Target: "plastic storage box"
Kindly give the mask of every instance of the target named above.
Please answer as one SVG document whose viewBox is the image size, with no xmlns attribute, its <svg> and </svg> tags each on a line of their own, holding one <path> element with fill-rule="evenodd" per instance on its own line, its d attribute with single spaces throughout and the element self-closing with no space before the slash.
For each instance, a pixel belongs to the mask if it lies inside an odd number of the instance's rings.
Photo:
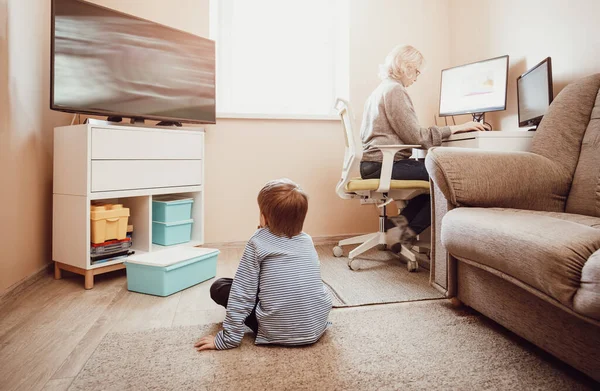
<svg viewBox="0 0 600 391">
<path fill-rule="evenodd" d="M 153 221 L 165 223 L 188 220 L 192 218 L 192 209 L 193 199 L 188 197 L 170 195 L 166 196 L 153 197 L 152 210 Z"/>
<path fill-rule="evenodd" d="M 129 256 L 126 261 L 127 280 L 128 290 L 158 296 L 167 296 L 212 278 L 216 277 L 216 267 L 219 250 L 215 249 L 190 247 L 178 247 L 139 255 Z"/>
<path fill-rule="evenodd" d="M 92 205 L 90 209 L 91 235 L 91 242 L 95 244 L 103 243 L 109 240 L 121 240 L 127 238 L 127 231 L 129 212 L 129 208 L 125 208 L 120 204 L 107 204 L 105 205 Z"/>
<path fill-rule="evenodd" d="M 155 221 L 152 224 L 152 242 L 160 245 L 167 246 L 189 242 L 191 239 L 191 235 L 193 219 L 188 220 L 166 223 Z"/>
</svg>

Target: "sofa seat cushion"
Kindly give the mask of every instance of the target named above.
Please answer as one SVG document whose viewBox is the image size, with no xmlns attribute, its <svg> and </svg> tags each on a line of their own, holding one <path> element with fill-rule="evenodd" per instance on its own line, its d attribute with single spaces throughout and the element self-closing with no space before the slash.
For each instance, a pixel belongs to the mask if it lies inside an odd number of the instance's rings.
<svg viewBox="0 0 600 391">
<path fill-rule="evenodd" d="M 512 277 L 542 292 L 577 312 L 595 319 L 600 319 L 600 255 L 597 251 L 600 247 L 600 218 L 588 216 L 563 213 L 497 208 L 458 208 L 449 212 L 443 219 L 441 238 L 449 253 L 458 258 L 466 259 L 489 267 Z"/>
</svg>

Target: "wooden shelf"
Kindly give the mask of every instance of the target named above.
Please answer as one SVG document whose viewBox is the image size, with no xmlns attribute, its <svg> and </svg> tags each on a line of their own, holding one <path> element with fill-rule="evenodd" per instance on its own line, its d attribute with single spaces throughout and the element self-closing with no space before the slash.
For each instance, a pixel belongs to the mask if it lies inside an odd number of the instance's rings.
<svg viewBox="0 0 600 391">
<path fill-rule="evenodd" d="M 150 195 L 178 194 L 185 193 L 190 193 L 203 191 L 203 185 L 198 186 L 173 187 L 161 188 L 144 189 L 130 190 L 125 190 L 106 192 L 92 192 L 88 195 L 90 200 L 100 200 L 129 197 L 136 197 Z"/>
</svg>

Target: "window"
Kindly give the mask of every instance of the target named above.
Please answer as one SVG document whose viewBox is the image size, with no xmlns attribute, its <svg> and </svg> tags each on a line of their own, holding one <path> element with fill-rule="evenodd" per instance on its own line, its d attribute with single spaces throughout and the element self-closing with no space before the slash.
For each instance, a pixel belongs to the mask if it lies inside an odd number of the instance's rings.
<svg viewBox="0 0 600 391">
<path fill-rule="evenodd" d="M 349 70 L 349 20 L 347 0 L 210 0 L 210 37 L 216 41 L 217 59 L 217 116 L 293 118 L 322 118 L 334 114 L 333 107 L 335 96 L 348 98 Z"/>
</svg>

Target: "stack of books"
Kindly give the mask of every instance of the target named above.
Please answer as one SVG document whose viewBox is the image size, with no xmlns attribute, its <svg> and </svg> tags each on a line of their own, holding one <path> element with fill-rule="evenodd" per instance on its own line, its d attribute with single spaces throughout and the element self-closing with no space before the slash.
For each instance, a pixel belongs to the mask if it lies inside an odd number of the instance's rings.
<svg viewBox="0 0 600 391">
<path fill-rule="evenodd" d="M 130 255 L 134 254 L 135 252 L 129 249 L 132 247 L 132 226 L 128 226 L 127 238 L 120 240 L 110 240 L 97 244 L 91 243 L 90 253 L 91 257 L 91 265 L 103 263 L 125 258 Z"/>
<path fill-rule="evenodd" d="M 124 258 L 134 253 L 135 252 L 129 250 L 132 244 L 131 238 L 127 238 L 122 240 L 113 240 L 107 241 L 101 244 L 91 244 L 91 264 L 95 264 L 102 263 Z"/>
</svg>

